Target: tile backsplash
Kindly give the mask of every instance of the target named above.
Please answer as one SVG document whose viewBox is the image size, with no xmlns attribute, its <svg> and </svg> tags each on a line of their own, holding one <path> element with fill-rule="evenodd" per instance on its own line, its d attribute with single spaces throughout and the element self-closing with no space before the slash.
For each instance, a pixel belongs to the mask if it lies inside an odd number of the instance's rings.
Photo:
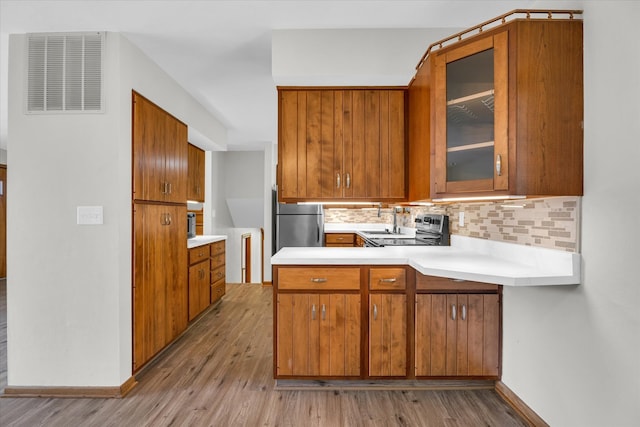
<svg viewBox="0 0 640 427">
<path fill-rule="evenodd" d="M 451 234 L 487 239 L 575 252 L 580 252 L 580 227 L 581 197 L 552 197 L 550 198 L 513 200 L 509 201 L 462 203 L 442 205 L 404 207 L 402 214 L 397 214 L 398 224 L 405 227 L 413 227 L 416 214 L 428 212 L 449 214 Z M 384 223 L 391 224 L 393 220 L 392 208 L 372 208 L 350 209 L 325 208 L 325 223 Z M 459 226 L 459 212 L 464 212 L 464 226 Z"/>
</svg>

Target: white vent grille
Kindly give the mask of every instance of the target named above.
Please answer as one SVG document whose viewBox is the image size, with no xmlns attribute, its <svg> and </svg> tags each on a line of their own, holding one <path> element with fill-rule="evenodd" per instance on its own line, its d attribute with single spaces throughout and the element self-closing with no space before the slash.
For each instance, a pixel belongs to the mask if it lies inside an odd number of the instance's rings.
<svg viewBox="0 0 640 427">
<path fill-rule="evenodd" d="M 57 112 L 103 112 L 102 91 L 103 74 L 102 69 L 102 56 L 104 41 L 104 33 L 81 33 L 55 34 L 28 34 L 27 112 L 34 113 Z"/>
</svg>

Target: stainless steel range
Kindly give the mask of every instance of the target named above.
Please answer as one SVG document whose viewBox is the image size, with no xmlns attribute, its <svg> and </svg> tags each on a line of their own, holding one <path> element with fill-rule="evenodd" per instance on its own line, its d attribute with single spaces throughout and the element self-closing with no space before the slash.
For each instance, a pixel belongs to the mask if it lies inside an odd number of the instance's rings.
<svg viewBox="0 0 640 427">
<path fill-rule="evenodd" d="M 372 247 L 397 246 L 450 246 L 449 218 L 447 215 L 439 214 L 421 214 L 416 216 L 415 222 L 416 224 L 416 231 L 415 238 L 395 238 L 391 237 L 369 238 L 365 238 L 365 246 Z"/>
</svg>

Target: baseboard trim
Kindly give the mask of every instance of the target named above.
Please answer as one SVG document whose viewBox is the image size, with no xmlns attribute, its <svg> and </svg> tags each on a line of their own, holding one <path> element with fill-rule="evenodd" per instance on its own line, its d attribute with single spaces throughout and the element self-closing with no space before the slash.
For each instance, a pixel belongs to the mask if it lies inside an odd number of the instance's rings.
<svg viewBox="0 0 640 427">
<path fill-rule="evenodd" d="M 263 281 L 262 284 L 263 287 L 272 287 L 272 282 L 270 281 Z"/>
<path fill-rule="evenodd" d="M 118 387 L 57 387 L 41 387 L 19 386 L 9 386 L 4 389 L 4 394 L 0 396 L 6 398 L 15 398 L 19 397 L 32 398 L 36 397 L 47 398 L 124 398 L 137 384 L 135 377 L 131 377 Z"/>
<path fill-rule="evenodd" d="M 549 425 L 521 399 L 501 381 L 496 381 L 495 386 L 495 391 L 532 427 L 549 427 Z"/>
</svg>

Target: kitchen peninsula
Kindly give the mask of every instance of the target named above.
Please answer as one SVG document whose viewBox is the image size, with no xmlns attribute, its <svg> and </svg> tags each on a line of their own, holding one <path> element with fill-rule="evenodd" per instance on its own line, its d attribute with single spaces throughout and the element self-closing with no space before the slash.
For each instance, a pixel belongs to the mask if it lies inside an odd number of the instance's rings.
<svg viewBox="0 0 640 427">
<path fill-rule="evenodd" d="M 283 248 L 272 257 L 274 294 L 274 378 L 279 379 L 462 379 L 499 380 L 501 376 L 502 286 L 572 285 L 580 283 L 580 254 L 453 235 L 450 246 Z"/>
</svg>

